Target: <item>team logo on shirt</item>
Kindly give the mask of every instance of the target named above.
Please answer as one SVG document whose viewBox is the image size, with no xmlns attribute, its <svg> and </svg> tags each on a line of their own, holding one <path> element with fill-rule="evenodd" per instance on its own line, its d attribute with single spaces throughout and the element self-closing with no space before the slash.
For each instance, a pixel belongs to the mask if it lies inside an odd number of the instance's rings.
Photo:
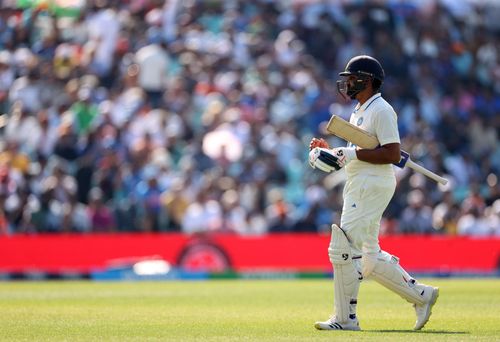
<svg viewBox="0 0 500 342">
<path fill-rule="evenodd" d="M 359 126 L 363 123 L 363 117 L 360 117 L 357 121 L 356 125 Z"/>
</svg>

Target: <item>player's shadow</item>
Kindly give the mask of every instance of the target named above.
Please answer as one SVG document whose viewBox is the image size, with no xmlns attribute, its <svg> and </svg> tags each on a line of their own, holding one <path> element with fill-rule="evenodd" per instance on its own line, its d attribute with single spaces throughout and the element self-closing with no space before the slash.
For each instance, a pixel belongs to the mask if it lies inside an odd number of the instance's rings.
<svg viewBox="0 0 500 342">
<path fill-rule="evenodd" d="M 421 331 L 409 330 L 363 330 L 366 332 L 387 333 L 405 333 L 426 334 L 449 334 L 453 335 L 470 334 L 470 332 L 466 331 L 456 331 L 436 330 L 425 330 Z"/>
</svg>

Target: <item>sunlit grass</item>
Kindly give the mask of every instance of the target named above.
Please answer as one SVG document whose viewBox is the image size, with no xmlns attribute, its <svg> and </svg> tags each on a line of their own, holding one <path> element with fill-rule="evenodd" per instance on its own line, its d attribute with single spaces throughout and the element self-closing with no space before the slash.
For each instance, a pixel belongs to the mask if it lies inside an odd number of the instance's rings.
<svg viewBox="0 0 500 342">
<path fill-rule="evenodd" d="M 313 326 L 314 321 L 327 319 L 333 307 L 333 286 L 330 280 L 237 280 L 194 282 L 147 282 L 125 283 L 65 282 L 0 282 L 0 339 L 7 341 L 185 341 L 193 340 L 214 341 L 238 340 L 259 341 L 329 341 L 333 339 L 403 341 L 440 340 L 459 341 L 480 340 L 489 341 L 500 340 L 500 281 L 489 279 L 476 280 L 432 279 L 427 282 L 441 287 L 439 300 L 434 308 L 431 320 L 421 332 L 412 332 L 415 316 L 411 305 L 374 282 L 366 281 L 362 285 L 357 308 L 363 332 L 344 332 L 316 331 Z"/>
</svg>

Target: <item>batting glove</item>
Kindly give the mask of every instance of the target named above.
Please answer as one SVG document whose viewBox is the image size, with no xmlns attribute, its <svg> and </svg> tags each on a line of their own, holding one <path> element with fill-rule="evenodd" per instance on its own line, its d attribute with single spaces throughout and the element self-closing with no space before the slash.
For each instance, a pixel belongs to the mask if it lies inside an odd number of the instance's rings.
<svg viewBox="0 0 500 342">
<path fill-rule="evenodd" d="M 310 166 L 314 169 L 318 169 L 324 172 L 329 173 L 332 171 L 340 169 L 337 158 L 331 154 L 331 150 L 325 148 L 315 147 L 310 151 L 309 156 L 309 162 Z"/>
<path fill-rule="evenodd" d="M 358 159 L 357 156 L 355 147 L 339 147 L 331 150 L 331 153 L 336 157 L 338 161 L 337 165 L 341 168 L 348 164 L 350 161 Z"/>
</svg>

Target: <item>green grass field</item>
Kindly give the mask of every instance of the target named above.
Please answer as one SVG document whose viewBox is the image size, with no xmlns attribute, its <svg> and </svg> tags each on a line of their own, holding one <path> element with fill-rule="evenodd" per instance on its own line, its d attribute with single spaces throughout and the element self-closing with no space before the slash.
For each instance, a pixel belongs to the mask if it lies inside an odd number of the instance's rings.
<svg viewBox="0 0 500 342">
<path fill-rule="evenodd" d="M 500 280 L 486 279 L 474 280 L 452 279 L 432 279 L 427 282 L 442 288 L 430 321 L 420 333 L 411 331 L 415 318 L 412 306 L 374 282 L 368 280 L 362 284 L 359 300 L 358 311 L 363 332 L 315 331 L 313 321 L 327 319 L 332 309 L 333 287 L 331 280 L 235 280 L 196 282 L 137 282 L 133 283 L 57 282 L 0 282 L 0 339 L 7 341 L 202 341 L 330 341 L 335 339 L 400 341 L 467 341 L 471 340 L 500 341 Z"/>
</svg>

